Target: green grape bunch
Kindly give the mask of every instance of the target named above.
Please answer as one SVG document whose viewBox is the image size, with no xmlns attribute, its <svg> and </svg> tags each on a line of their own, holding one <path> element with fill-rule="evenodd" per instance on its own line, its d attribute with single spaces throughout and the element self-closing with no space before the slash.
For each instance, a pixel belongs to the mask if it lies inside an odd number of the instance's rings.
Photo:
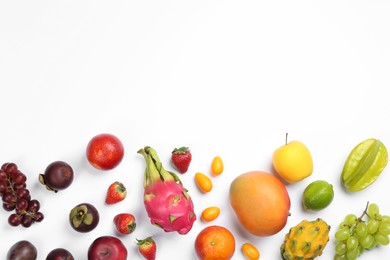
<svg viewBox="0 0 390 260">
<path fill-rule="evenodd" d="M 387 246 L 390 242 L 389 236 L 390 234 L 390 216 L 386 215 L 381 215 L 377 204 L 368 202 L 365 209 L 360 217 L 358 217 L 354 214 L 348 214 L 340 224 L 335 234 L 336 243 L 334 260 L 352 260 L 357 259 L 357 257 L 364 253 L 364 251 L 372 249 L 378 246 Z"/>
</svg>

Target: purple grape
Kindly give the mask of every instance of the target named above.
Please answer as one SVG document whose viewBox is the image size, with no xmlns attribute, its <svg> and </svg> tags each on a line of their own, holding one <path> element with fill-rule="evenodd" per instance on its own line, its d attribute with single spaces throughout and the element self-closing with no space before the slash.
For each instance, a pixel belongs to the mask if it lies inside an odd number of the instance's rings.
<svg viewBox="0 0 390 260">
<path fill-rule="evenodd" d="M 14 163 L 7 163 L 4 170 L 9 174 L 12 175 L 18 171 L 18 168 L 16 164 Z"/>
<path fill-rule="evenodd" d="M 41 222 L 44 218 L 44 217 L 43 213 L 39 212 L 36 212 L 34 215 L 34 220 L 37 222 Z"/>
<path fill-rule="evenodd" d="M 26 188 L 27 184 L 26 186 L 26 182 L 19 184 L 14 184 L 13 186 L 15 190 L 21 189 L 22 188 Z"/>
<path fill-rule="evenodd" d="M 0 194 L 4 194 L 7 190 L 7 186 L 5 182 L 0 180 Z"/>
<path fill-rule="evenodd" d="M 27 178 L 24 174 L 19 171 L 18 171 L 12 176 L 12 180 L 15 186 L 16 185 L 22 185 L 26 182 Z"/>
<path fill-rule="evenodd" d="M 8 204 L 15 203 L 16 201 L 16 195 L 12 192 L 8 192 L 4 193 L 4 194 L 2 198 L 3 202 L 8 203 Z"/>
<path fill-rule="evenodd" d="M 3 203 L 3 209 L 7 211 L 11 211 L 15 210 L 16 206 L 16 204 L 14 203 L 9 204 L 7 203 Z"/>
<path fill-rule="evenodd" d="M 32 217 L 28 215 L 24 215 L 23 217 L 22 215 L 21 224 L 22 226 L 27 228 L 31 226 L 32 225 L 34 220 L 33 219 Z"/>
<path fill-rule="evenodd" d="M 19 215 L 23 215 L 26 214 L 26 210 L 20 210 L 17 208 L 15 208 L 15 213 Z"/>
<path fill-rule="evenodd" d="M 8 218 L 8 223 L 12 226 L 17 226 L 21 224 L 22 216 L 19 215 L 15 213 L 11 214 Z"/>
<path fill-rule="evenodd" d="M 40 211 L 39 213 L 40 205 L 39 201 L 35 199 L 31 201 L 30 191 L 26 187 L 27 176 L 20 171 L 15 163 L 5 163 L 1 166 L 0 173 L 0 194 L 2 198 L 3 204 L 3 208 L 7 211 L 11 211 L 15 210 L 16 211 L 9 216 L 8 221 L 11 226 L 17 226 L 21 224 L 22 226 L 27 227 L 31 226 L 36 220 L 38 222 L 43 220 L 43 215 Z"/>
<path fill-rule="evenodd" d="M 4 163 L 1 167 L 1 169 L 5 171 L 7 166 L 9 163 Z"/>
<path fill-rule="evenodd" d="M 7 180 L 8 178 L 8 174 L 2 169 L 0 169 L 0 181 L 3 180 Z"/>
<path fill-rule="evenodd" d="M 16 207 L 17 209 L 22 211 L 26 210 L 29 204 L 28 200 L 24 199 L 18 199 L 16 203 Z"/>
<path fill-rule="evenodd" d="M 40 208 L 40 204 L 38 200 L 34 199 L 32 200 L 30 200 L 28 204 L 27 211 L 31 213 L 33 213 L 38 212 Z"/>
<path fill-rule="evenodd" d="M 18 199 L 25 199 L 29 200 L 30 198 L 30 193 L 28 189 L 24 188 L 21 188 L 17 190 L 16 194 Z"/>
</svg>

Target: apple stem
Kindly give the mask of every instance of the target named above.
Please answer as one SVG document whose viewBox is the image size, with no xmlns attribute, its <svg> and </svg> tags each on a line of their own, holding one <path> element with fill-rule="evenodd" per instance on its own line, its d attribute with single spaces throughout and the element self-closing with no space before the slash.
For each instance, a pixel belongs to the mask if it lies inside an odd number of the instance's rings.
<svg viewBox="0 0 390 260">
<path fill-rule="evenodd" d="M 286 146 L 287 145 L 288 139 L 288 133 L 286 133 L 285 142 Z"/>
<path fill-rule="evenodd" d="M 103 256 L 103 257 L 111 255 L 109 254 L 111 253 L 107 250 L 99 253 L 99 254 Z"/>
</svg>

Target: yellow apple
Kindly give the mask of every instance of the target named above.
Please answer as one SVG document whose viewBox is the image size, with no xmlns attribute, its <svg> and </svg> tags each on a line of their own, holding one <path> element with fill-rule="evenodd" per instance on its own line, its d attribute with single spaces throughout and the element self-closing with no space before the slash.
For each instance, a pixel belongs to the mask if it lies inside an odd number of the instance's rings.
<svg viewBox="0 0 390 260">
<path fill-rule="evenodd" d="M 292 183 L 298 182 L 308 177 L 312 174 L 313 170 L 313 162 L 311 154 L 309 150 L 305 144 L 299 141 L 294 140 L 284 145 L 275 150 L 272 157 L 272 163 L 275 170 L 277 174 L 287 182 Z"/>
</svg>

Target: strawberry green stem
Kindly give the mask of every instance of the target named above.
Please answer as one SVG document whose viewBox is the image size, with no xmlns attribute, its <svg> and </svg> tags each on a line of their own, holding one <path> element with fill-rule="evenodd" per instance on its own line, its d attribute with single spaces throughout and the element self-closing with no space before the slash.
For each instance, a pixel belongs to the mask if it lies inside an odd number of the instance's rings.
<svg viewBox="0 0 390 260">
<path fill-rule="evenodd" d="M 153 243 L 154 241 L 152 237 L 148 237 L 144 239 L 136 239 L 137 243 L 137 245 L 141 246 L 145 244 L 148 245 Z"/>
<path fill-rule="evenodd" d="M 158 156 L 156 151 L 152 148 L 148 146 L 146 146 L 142 149 L 138 150 L 137 154 L 138 153 L 144 156 L 146 164 L 146 167 L 144 177 L 144 187 L 151 185 L 157 181 L 176 181 L 177 177 L 172 173 L 167 171 L 163 168 L 162 164 Z"/>
<path fill-rule="evenodd" d="M 189 151 L 189 148 L 187 147 L 182 146 L 184 147 L 176 148 L 172 151 L 174 152 L 172 153 L 183 154 L 184 154 Z"/>
</svg>

